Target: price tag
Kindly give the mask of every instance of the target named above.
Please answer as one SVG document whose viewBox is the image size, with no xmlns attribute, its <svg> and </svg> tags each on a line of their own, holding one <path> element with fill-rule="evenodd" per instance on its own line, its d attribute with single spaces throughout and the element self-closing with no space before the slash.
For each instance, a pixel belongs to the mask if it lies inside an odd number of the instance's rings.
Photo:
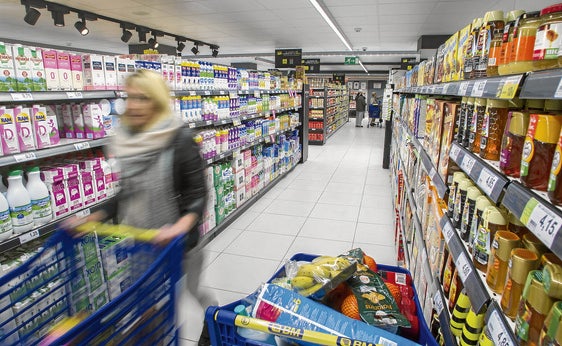
<svg viewBox="0 0 562 346">
<path fill-rule="evenodd" d="M 190 91 L 189 94 L 191 96 L 196 96 L 197 94 L 197 92 L 195 91 Z"/>
<path fill-rule="evenodd" d="M 562 98 L 562 77 L 558 85 L 554 95 L 555 98 Z"/>
<path fill-rule="evenodd" d="M 467 93 L 469 85 L 469 82 L 461 82 L 459 88 L 458 92 L 458 96 L 465 96 Z"/>
<path fill-rule="evenodd" d="M 219 159 L 223 159 L 225 156 L 224 152 L 223 154 L 222 152 L 219 156 Z"/>
<path fill-rule="evenodd" d="M 221 95 L 225 95 L 226 94 L 224 90 L 222 90 L 218 93 Z"/>
<path fill-rule="evenodd" d="M 229 94 L 229 98 L 233 99 L 234 98 L 238 98 L 238 94 L 234 92 L 230 92 Z"/>
<path fill-rule="evenodd" d="M 452 160 L 456 162 L 460 153 L 461 149 L 458 146 L 454 145 L 451 148 L 450 155 L 449 155 Z"/>
<path fill-rule="evenodd" d="M 443 231 L 443 235 L 446 243 L 449 244 L 455 232 L 455 231 L 452 225 L 448 221 L 444 227 L 442 231 Z"/>
<path fill-rule="evenodd" d="M 66 92 L 68 99 L 82 99 L 83 97 L 83 96 L 82 92 Z"/>
<path fill-rule="evenodd" d="M 449 82 L 447 85 L 446 83 L 443 87 L 443 89 L 442 94 L 447 95 L 448 93 L 449 88 L 451 85 Z"/>
<path fill-rule="evenodd" d="M 470 96 L 477 97 L 481 97 L 483 94 L 485 90 L 486 82 L 486 80 L 481 80 L 483 81 L 477 81 L 475 82 L 472 90 L 472 95 Z"/>
<path fill-rule="evenodd" d="M 207 120 L 205 123 L 205 125 L 212 125 L 213 123 L 213 121 L 211 120 Z"/>
<path fill-rule="evenodd" d="M 123 98 L 127 98 L 128 96 L 127 92 L 123 91 L 116 91 L 117 98 L 118 97 Z"/>
<path fill-rule="evenodd" d="M 254 97 L 256 98 L 260 98 L 261 96 L 261 94 L 259 90 L 255 90 L 257 91 L 254 91 Z"/>
<path fill-rule="evenodd" d="M 207 90 L 207 91 L 204 92 L 204 95 L 211 95 L 211 92 Z"/>
<path fill-rule="evenodd" d="M 472 272 L 472 267 L 464 252 L 459 255 L 459 256 L 455 261 L 456 268 L 458 269 L 458 274 L 460 277 L 463 284 L 465 284 L 468 278 L 468 277 Z"/>
<path fill-rule="evenodd" d="M 518 76 L 515 76 L 507 77 L 502 80 L 503 84 L 503 86 L 500 82 L 501 87 L 496 96 L 502 99 L 511 99 L 515 97 L 518 87 L 522 78 L 522 75 Z"/>
<path fill-rule="evenodd" d="M 35 152 L 27 152 L 29 153 L 25 153 L 17 154 L 13 156 L 16 162 L 18 162 L 18 163 L 27 161 L 34 160 L 37 158 Z"/>
<path fill-rule="evenodd" d="M 431 179 L 434 180 L 435 177 L 437 173 L 435 167 L 432 167 L 429 173 L 428 174 Z"/>
<path fill-rule="evenodd" d="M 207 164 L 209 164 L 213 163 L 213 159 L 212 158 L 207 160 Z"/>
<path fill-rule="evenodd" d="M 195 128 L 196 127 L 196 123 L 194 122 L 190 122 L 192 123 L 189 123 L 188 127 L 191 128 Z"/>
<path fill-rule="evenodd" d="M 469 176 L 472 171 L 473 168 L 476 161 L 476 159 L 470 156 L 466 155 L 463 159 L 462 163 L 461 164 L 461 169 L 463 169 Z"/>
<path fill-rule="evenodd" d="M 434 304 L 434 308 L 439 316 L 444 309 L 444 303 L 440 293 L 439 290 L 435 293 L 433 300 Z"/>
<path fill-rule="evenodd" d="M 270 144 L 271 143 L 271 139 L 269 136 L 264 138 L 265 142 L 265 143 Z"/>
<path fill-rule="evenodd" d="M 239 126 L 241 125 L 241 121 L 240 118 L 233 118 L 232 121 L 234 126 Z"/>
<path fill-rule="evenodd" d="M 488 195 L 492 195 L 491 194 L 499 178 L 498 176 L 492 173 L 489 169 L 485 168 L 483 168 L 479 176 L 477 181 L 477 185 Z"/>
<path fill-rule="evenodd" d="M 502 323 L 501 319 L 497 310 L 494 310 L 490 315 L 487 325 L 487 328 L 492 341 L 496 346 L 510 346 L 511 342 L 506 326 Z"/>
<path fill-rule="evenodd" d="M 79 151 L 82 150 L 89 149 L 90 147 L 90 143 L 88 142 L 79 142 L 81 143 L 76 143 L 74 144 L 75 150 Z"/>
<path fill-rule="evenodd" d="M 78 217 L 85 217 L 91 214 L 91 209 L 89 208 L 85 208 L 87 209 L 84 209 L 80 211 L 75 214 Z"/>
<path fill-rule="evenodd" d="M 11 97 L 13 101 L 32 101 L 33 99 L 33 95 L 30 93 L 11 93 Z"/>
<path fill-rule="evenodd" d="M 562 218 L 532 197 L 525 207 L 521 216 L 521 220 L 529 229 L 533 233 L 548 247 L 551 248 L 555 238 L 559 231 L 562 224 Z"/>
<path fill-rule="evenodd" d="M 37 239 L 40 235 L 39 230 L 33 230 L 29 232 L 21 235 L 19 238 L 21 244 L 23 244 L 35 239 Z"/>
</svg>

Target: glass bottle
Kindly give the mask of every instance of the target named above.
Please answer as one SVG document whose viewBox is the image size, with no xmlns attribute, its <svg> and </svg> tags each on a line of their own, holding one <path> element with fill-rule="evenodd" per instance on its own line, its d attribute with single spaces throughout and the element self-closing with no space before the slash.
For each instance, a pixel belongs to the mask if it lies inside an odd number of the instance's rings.
<svg viewBox="0 0 562 346">
<path fill-rule="evenodd" d="M 491 245 L 497 231 L 503 230 L 507 230 L 507 218 L 498 207 L 490 206 L 483 211 L 481 224 L 477 234 L 474 247 L 473 262 L 476 268 L 482 272 L 486 272 L 491 251 Z"/>
<path fill-rule="evenodd" d="M 462 214 L 463 209 L 466 201 L 467 193 L 467 189 L 472 186 L 474 186 L 473 182 L 469 177 L 460 181 L 458 185 L 455 197 L 455 203 L 453 213 L 453 220 L 452 220 L 454 227 L 458 229 L 460 226 Z"/>
<path fill-rule="evenodd" d="M 470 130 L 470 126 L 473 115 L 475 104 L 475 98 L 469 97 L 466 104 L 466 110 L 465 114 L 463 118 L 462 129 L 459 126 L 459 133 L 461 137 L 461 141 L 460 143 L 462 147 L 469 148 Z"/>
<path fill-rule="evenodd" d="M 562 182 L 559 180 L 562 179 L 561 171 L 562 165 L 562 131 L 561 133 L 553 156 L 547 188 L 549 200 L 554 204 L 558 205 L 562 205 Z"/>
<path fill-rule="evenodd" d="M 449 194 L 448 203 L 447 214 L 452 220 L 455 203 L 456 194 L 458 185 L 461 180 L 468 179 L 468 178 L 464 172 L 455 172 L 453 175 L 453 179 L 449 189 Z"/>
<path fill-rule="evenodd" d="M 455 268 L 451 281 L 451 285 L 450 286 L 448 300 L 449 298 L 449 311 L 452 311 L 460 294 L 464 287 L 462 281 L 459 277 L 457 268 Z"/>
<path fill-rule="evenodd" d="M 529 232 L 528 228 L 524 225 L 516 215 L 512 213 L 509 213 L 508 217 L 509 221 L 508 226 L 508 230 L 516 234 L 522 239 L 523 235 Z"/>
<path fill-rule="evenodd" d="M 523 73 L 535 70 L 533 63 L 533 57 L 536 34 L 541 21 L 539 11 L 529 12 L 519 17 L 513 30 L 513 38 L 510 46 L 509 61 L 503 69 L 500 65 L 499 71 L 500 75 L 507 74 L 514 74 Z"/>
<path fill-rule="evenodd" d="M 484 209 L 488 207 L 493 205 L 492 201 L 486 196 L 483 195 L 476 198 L 475 209 L 474 208 L 473 219 L 471 225 L 469 237 L 468 242 L 469 251 L 473 256 L 475 244 L 478 233 L 479 228 L 482 223 L 482 217 Z"/>
<path fill-rule="evenodd" d="M 539 259 L 545 253 L 549 251 L 548 247 L 541 242 L 534 234 L 529 232 L 522 237 L 522 246 L 536 253 Z"/>
<path fill-rule="evenodd" d="M 539 345 L 548 346 L 555 345 L 556 334 L 561 327 L 562 319 L 562 302 L 556 302 L 552 307 L 546 317 L 540 336 L 539 341 Z"/>
<path fill-rule="evenodd" d="M 470 34 L 467 39 L 466 46 L 465 44 L 466 49 L 464 53 L 464 79 L 471 79 L 474 67 L 474 58 L 476 50 L 476 45 L 482 24 L 483 18 L 475 18 L 472 23 L 472 30 Z"/>
<path fill-rule="evenodd" d="M 518 18 L 526 12 L 522 10 L 513 10 L 509 11 L 506 17 L 506 23 L 502 35 L 502 40 L 499 59 L 497 63 L 498 67 L 498 74 L 505 74 L 504 70 L 506 65 L 510 62 L 511 46 L 513 42 L 513 34 L 515 25 Z"/>
<path fill-rule="evenodd" d="M 501 56 L 502 47 L 503 39 L 503 30 L 498 29 L 494 29 L 493 34 L 493 38 L 490 44 L 488 60 L 486 70 L 486 76 L 488 77 L 499 76 L 498 69 L 499 63 Z"/>
<path fill-rule="evenodd" d="M 455 142 L 461 146 L 464 133 L 465 122 L 466 124 L 467 109 L 468 97 L 463 97 L 461 101 L 460 109 L 458 119 L 457 118 L 458 125 L 457 123 L 458 130 L 456 134 Z"/>
<path fill-rule="evenodd" d="M 552 298 L 558 300 L 562 300 L 562 266 L 552 263 L 545 266 L 542 271 L 544 288 L 546 293 Z"/>
<path fill-rule="evenodd" d="M 562 266 L 562 259 L 561 259 L 553 253 L 551 252 L 547 252 L 542 255 L 540 259 L 540 264 L 538 269 L 542 270 L 545 266 L 549 264 L 554 265 Z"/>
<path fill-rule="evenodd" d="M 533 67 L 537 70 L 542 70 L 556 68 L 558 67 L 558 53 L 560 45 L 562 32 L 562 4 L 557 4 L 542 9 L 540 13 L 541 22 L 537 30 L 533 56 Z"/>
<path fill-rule="evenodd" d="M 443 273 L 442 283 L 444 295 L 448 296 L 449 294 L 452 276 L 454 272 L 454 265 L 452 256 L 449 252 L 449 255 L 447 259 Z"/>
<path fill-rule="evenodd" d="M 542 328 L 546 317 L 554 302 L 554 300 L 547 295 L 544 289 L 543 278 L 542 274 L 539 270 L 534 270 L 529 273 L 526 281 L 521 300 L 519 304 L 518 313 L 515 322 L 515 337 L 518 344 L 522 346 L 533 345 L 538 345 Z"/>
<path fill-rule="evenodd" d="M 474 219 L 473 217 L 476 205 L 476 199 L 482 195 L 478 187 L 472 186 L 467 189 L 467 197 L 464 206 L 462 214 L 459 233 L 462 240 L 467 241 L 469 240 L 471 226 Z"/>
<path fill-rule="evenodd" d="M 520 247 L 521 244 L 520 239 L 515 233 L 507 231 L 498 231 L 495 235 L 493 243 L 492 243 L 490 260 L 489 261 L 486 276 L 486 282 L 491 290 L 500 295 L 503 291 L 507 273 L 509 259 L 513 249 Z"/>
<path fill-rule="evenodd" d="M 500 304 L 502 309 L 506 316 L 513 320 L 514 320 L 517 314 L 519 303 L 527 277 L 529 272 L 536 269 L 539 264 L 539 258 L 535 252 L 522 248 L 517 248 L 512 251 L 508 265 L 508 273 L 506 282 L 503 291 Z"/>
<path fill-rule="evenodd" d="M 491 42 L 494 37 L 494 33 L 497 32 L 500 36 L 505 25 L 503 11 L 490 11 L 485 14 L 484 20 L 485 24 L 480 29 L 476 43 L 476 51 L 474 55 L 474 67 L 471 76 L 473 78 L 482 78 L 486 77 L 486 72 L 487 68 Z"/>
<path fill-rule="evenodd" d="M 469 145 L 468 149 L 474 153 L 478 154 L 480 150 L 480 141 L 482 125 L 485 115 L 487 104 L 487 99 L 479 98 L 475 98 L 474 109 L 470 122 L 469 131 Z"/>
<path fill-rule="evenodd" d="M 488 99 L 487 105 L 482 125 L 480 147 L 480 157 L 489 160 L 498 161 L 500 158 L 500 152 L 502 135 L 502 131 L 504 130 L 507 119 L 508 109 L 508 100 L 500 100 Z"/>
<path fill-rule="evenodd" d="M 520 174 L 521 182 L 525 187 L 546 191 L 548 183 L 552 161 L 559 137 L 562 124 L 562 117 L 548 114 L 531 114 L 528 129 L 523 148 Z"/>
</svg>

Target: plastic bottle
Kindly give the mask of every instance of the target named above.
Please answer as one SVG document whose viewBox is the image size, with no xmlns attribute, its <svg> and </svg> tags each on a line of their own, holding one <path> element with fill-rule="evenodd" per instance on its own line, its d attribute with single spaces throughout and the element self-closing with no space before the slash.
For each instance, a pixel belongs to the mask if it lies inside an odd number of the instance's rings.
<svg viewBox="0 0 562 346">
<path fill-rule="evenodd" d="M 475 243 L 477 238 L 479 228 L 482 223 L 482 217 L 484 209 L 488 207 L 493 205 L 492 201 L 486 196 L 483 195 L 476 198 L 475 209 L 474 208 L 473 219 L 471 225 L 468 241 L 469 252 L 473 255 Z"/>
<path fill-rule="evenodd" d="M 456 194 L 459 182 L 464 179 L 468 178 L 464 172 L 455 172 L 453 175 L 453 179 L 449 189 L 449 195 L 447 209 L 447 214 L 451 219 L 453 216 L 453 210 L 454 212 Z"/>
<path fill-rule="evenodd" d="M 6 197 L 7 192 L 7 188 L 3 181 L 3 178 L 1 174 L 0 176 L 0 193 Z"/>
<path fill-rule="evenodd" d="M 561 327 L 562 321 L 562 302 L 558 302 L 553 305 L 546 318 L 540 335 L 539 341 L 539 345 L 549 346 L 550 345 L 555 345 L 556 334 Z"/>
<path fill-rule="evenodd" d="M 499 70 L 500 75 L 523 73 L 536 70 L 533 66 L 533 55 L 537 29 L 539 27 L 541 20 L 539 11 L 529 12 L 520 16 L 516 22 L 514 27 L 512 36 L 513 36 L 510 46 L 508 61 L 504 67 L 500 65 Z"/>
<path fill-rule="evenodd" d="M 480 147 L 480 157 L 489 160 L 498 161 L 500 158 L 500 152 L 502 135 L 501 135 L 507 121 L 508 109 L 508 100 L 500 100 L 488 99 L 487 105 L 483 121 L 482 120 Z"/>
<path fill-rule="evenodd" d="M 8 180 L 7 200 L 10 207 L 10 216 L 11 216 L 14 233 L 23 233 L 32 230 L 34 223 L 32 209 L 31 199 L 29 194 L 22 182 L 22 178 L 21 171 L 18 170 L 10 172 Z"/>
<path fill-rule="evenodd" d="M 480 28 L 482 25 L 483 18 L 475 18 L 472 23 L 472 30 L 470 34 L 467 39 L 466 46 L 465 44 L 466 49 L 464 52 L 464 79 L 470 79 L 474 68 L 474 57 L 476 50 L 476 44 L 478 39 L 478 35 L 480 31 Z"/>
<path fill-rule="evenodd" d="M 490 44 L 489 54 L 488 59 L 486 70 L 486 76 L 489 77 L 498 76 L 498 70 L 499 62 L 501 58 L 501 54 L 503 41 L 503 30 L 498 29 L 494 29 L 493 38 Z"/>
<path fill-rule="evenodd" d="M 541 9 L 540 16 L 541 23 L 537 30 L 533 56 L 533 67 L 537 70 L 542 70 L 556 68 L 558 67 L 558 55 L 560 44 L 562 41 L 562 17 L 562 4 L 557 4 Z"/>
<path fill-rule="evenodd" d="M 473 116 L 475 105 L 475 98 L 469 97 L 466 103 L 466 110 L 464 116 L 462 116 L 462 123 L 459 123 L 459 135 L 460 139 L 459 144 L 467 149 L 469 147 L 470 133 L 470 129 L 471 121 Z"/>
<path fill-rule="evenodd" d="M 45 224 L 52 220 L 53 214 L 50 195 L 47 187 L 40 177 L 40 171 L 38 167 L 33 167 L 28 172 L 28 181 L 26 187 L 27 190 L 31 199 L 34 223 L 35 227 Z"/>
<path fill-rule="evenodd" d="M 483 211 L 481 224 L 479 228 L 474 247 L 473 262 L 476 268 L 482 272 L 486 272 L 491 251 L 491 245 L 497 231 L 503 230 L 507 230 L 507 219 L 500 209 L 494 206 L 489 206 Z"/>
<path fill-rule="evenodd" d="M 502 35 L 502 39 L 500 51 L 499 56 L 497 63 L 497 70 L 498 74 L 502 74 L 503 70 L 511 60 L 511 47 L 513 43 L 514 39 L 514 29 L 519 17 L 526 12 L 522 10 L 513 10 L 509 11 L 506 17 L 506 23 Z"/>
<path fill-rule="evenodd" d="M 494 33 L 501 34 L 505 25 L 503 11 L 490 11 L 485 14 L 484 20 L 485 24 L 480 29 L 476 43 L 476 51 L 474 56 L 473 69 L 471 76 L 473 78 L 481 78 L 486 77 L 486 71 L 487 69 L 491 42 L 494 37 Z"/>
<path fill-rule="evenodd" d="M 461 223 L 462 214 L 466 200 L 467 194 L 467 189 L 472 186 L 474 186 L 473 182 L 469 177 L 460 181 L 458 185 L 455 197 L 455 204 L 453 212 L 453 217 L 452 221 L 455 228 L 459 228 Z"/>
<path fill-rule="evenodd" d="M 9 205 L 4 194 L 0 194 L 0 242 L 9 239 L 13 234 L 13 229 Z"/>
<path fill-rule="evenodd" d="M 507 275 L 508 265 L 509 260 L 512 250 L 521 246 L 521 240 L 515 233 L 507 231 L 497 231 L 491 249 L 491 254 L 486 274 L 486 282 L 491 290 L 496 293 L 501 294 L 503 291 Z"/>
<path fill-rule="evenodd" d="M 448 298 L 449 300 L 449 311 L 453 310 L 460 293 L 464 288 L 462 281 L 459 275 L 458 274 L 458 270 L 459 269 L 455 268 L 451 281 Z"/>
<path fill-rule="evenodd" d="M 457 121 L 457 127 L 458 129 L 456 134 L 454 140 L 457 143 L 461 145 L 464 132 L 465 122 L 466 124 L 467 111 L 468 97 L 463 97 L 461 101 L 459 115 Z"/>
<path fill-rule="evenodd" d="M 476 205 L 476 199 L 482 195 L 477 186 L 472 186 L 467 189 L 467 195 L 462 214 L 459 233 L 462 240 L 467 241 L 469 240 L 471 227 L 474 220 L 474 213 Z"/>
<path fill-rule="evenodd" d="M 539 264 L 539 257 L 533 252 L 527 249 L 521 248 L 517 248 L 512 251 L 508 265 L 508 273 L 506 282 L 503 291 L 500 304 L 502 309 L 506 316 L 513 320 L 514 320 L 517 314 L 519 303 L 527 277 L 529 272 L 536 269 Z"/>
<path fill-rule="evenodd" d="M 469 138 L 468 149 L 474 153 L 478 154 L 480 150 L 480 142 L 482 125 L 485 115 L 487 104 L 487 100 L 482 98 L 475 98 L 474 109 L 470 122 L 469 129 Z"/>
<path fill-rule="evenodd" d="M 562 179 L 561 171 L 562 165 L 562 131 L 553 156 L 550 172 L 547 189 L 549 198 L 552 203 L 558 205 L 562 205 L 562 182 L 559 180 Z"/>
</svg>

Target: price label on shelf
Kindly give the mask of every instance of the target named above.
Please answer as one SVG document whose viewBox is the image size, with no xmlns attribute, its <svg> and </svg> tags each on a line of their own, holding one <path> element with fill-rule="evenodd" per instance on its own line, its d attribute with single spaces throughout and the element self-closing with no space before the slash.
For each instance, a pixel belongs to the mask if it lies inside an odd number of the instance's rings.
<svg viewBox="0 0 562 346">
<path fill-rule="evenodd" d="M 234 126 L 239 126 L 241 125 L 241 121 L 240 118 L 233 118 L 232 121 Z"/>
<path fill-rule="evenodd" d="M 472 171 L 473 168 L 476 161 L 476 159 L 468 155 L 465 155 L 461 164 L 461 169 L 463 169 L 469 176 Z"/>
<path fill-rule="evenodd" d="M 483 94 L 485 90 L 486 82 L 486 80 L 481 80 L 483 81 L 476 81 L 474 84 L 472 91 L 471 96 L 476 97 L 481 97 Z"/>
<path fill-rule="evenodd" d="M 212 164 L 213 163 L 213 159 L 212 158 L 207 160 L 207 164 Z"/>
<path fill-rule="evenodd" d="M 225 157 L 225 153 L 221 153 L 219 156 L 219 159 L 223 159 Z"/>
<path fill-rule="evenodd" d="M 195 128 L 196 126 L 195 122 L 190 122 L 188 126 L 190 128 Z"/>
<path fill-rule="evenodd" d="M 513 76 L 504 78 L 500 83 L 501 87 L 496 95 L 498 97 L 502 99 L 511 99 L 515 97 L 518 87 L 522 78 L 522 74 L 518 76 Z"/>
<path fill-rule="evenodd" d="M 466 96 L 468 90 L 469 84 L 469 82 L 461 82 L 459 87 L 458 96 Z"/>
<path fill-rule="evenodd" d="M 450 154 L 450 158 L 456 162 L 461 151 L 461 150 L 458 146 L 454 145 L 451 148 Z"/>
<path fill-rule="evenodd" d="M 257 91 L 254 91 L 254 97 L 256 98 L 260 98 L 261 96 L 261 94 L 259 90 L 255 90 Z"/>
<path fill-rule="evenodd" d="M 444 85 L 442 90 L 442 94 L 447 95 L 448 93 L 448 91 L 451 85 L 452 84 L 448 83 Z"/>
<path fill-rule="evenodd" d="M 233 99 L 234 98 L 238 98 L 238 94 L 234 92 L 230 92 L 229 94 L 229 98 Z"/>
<path fill-rule="evenodd" d="M 429 173 L 428 174 L 432 181 L 434 181 L 437 174 L 435 167 L 432 167 Z"/>
<path fill-rule="evenodd" d="M 556 98 L 562 98 L 562 77 L 556 89 L 554 96 Z"/>
<path fill-rule="evenodd" d="M 434 308 L 439 316 L 444 309 L 444 303 L 439 290 L 438 289 L 435 293 L 433 300 L 434 304 Z"/>
<path fill-rule="evenodd" d="M 90 208 L 86 208 L 86 209 L 81 210 L 75 214 L 78 217 L 85 217 L 91 214 L 91 210 Z"/>
<path fill-rule="evenodd" d="M 487 325 L 487 328 L 492 341 L 496 346 L 511 346 L 511 341 L 507 329 L 505 325 L 502 321 L 497 310 L 494 310 L 490 315 Z"/>
<path fill-rule="evenodd" d="M 22 162 L 31 161 L 29 160 L 34 160 L 37 158 L 35 152 L 27 152 L 29 153 L 25 153 L 17 154 L 13 156 L 15 161 L 19 163 Z"/>
<path fill-rule="evenodd" d="M 193 90 L 189 92 L 189 95 L 192 96 L 196 96 L 197 94 L 197 92 Z"/>
<path fill-rule="evenodd" d="M 455 261 L 456 268 L 458 269 L 458 274 L 460 277 L 463 284 L 465 284 L 468 278 L 468 277 L 472 272 L 472 267 L 464 252 L 462 252 Z"/>
<path fill-rule="evenodd" d="M 446 243 L 449 244 L 453 236 L 455 231 L 452 225 L 448 221 L 444 227 L 442 231 L 443 231 L 443 235 Z"/>
<path fill-rule="evenodd" d="M 521 220 L 529 229 L 533 233 L 548 247 L 551 248 L 555 238 L 559 231 L 562 225 L 562 218 L 532 197 L 527 203 L 522 213 Z"/>
<path fill-rule="evenodd" d="M 224 90 L 220 90 L 219 94 L 221 95 L 225 95 L 226 93 Z"/>
<path fill-rule="evenodd" d="M 491 194 L 499 178 L 497 175 L 492 173 L 489 169 L 485 168 L 483 168 L 479 176 L 477 181 L 477 185 L 488 195 L 492 195 Z"/>
<path fill-rule="evenodd" d="M 79 151 L 82 150 L 89 149 L 90 147 L 90 143 L 88 142 L 82 142 L 78 143 L 75 143 L 74 146 L 75 150 Z"/>
<path fill-rule="evenodd" d="M 68 100 L 69 99 L 82 99 L 83 97 L 83 96 L 82 92 L 66 92 Z"/>
<path fill-rule="evenodd" d="M 21 235 L 19 238 L 21 244 L 23 244 L 35 239 L 39 238 L 40 235 L 39 230 L 33 230 L 29 232 Z"/>
<path fill-rule="evenodd" d="M 33 99 L 33 95 L 30 93 L 12 93 L 10 94 L 13 101 L 32 101 Z"/>
<path fill-rule="evenodd" d="M 206 90 L 204 93 L 204 95 L 208 95 L 206 96 L 211 95 L 211 92 L 208 90 Z"/>
<path fill-rule="evenodd" d="M 207 120 L 205 123 L 205 125 L 212 125 L 213 123 L 213 121 L 211 120 Z"/>
<path fill-rule="evenodd" d="M 127 92 L 125 91 L 115 91 L 116 96 L 122 98 L 127 98 L 128 96 Z"/>
</svg>

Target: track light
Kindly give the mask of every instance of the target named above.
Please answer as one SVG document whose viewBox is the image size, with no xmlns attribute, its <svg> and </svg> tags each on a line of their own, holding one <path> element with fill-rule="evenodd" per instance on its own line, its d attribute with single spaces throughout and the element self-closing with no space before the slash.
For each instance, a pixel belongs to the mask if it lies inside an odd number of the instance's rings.
<svg viewBox="0 0 562 346">
<path fill-rule="evenodd" d="M 176 50 L 179 52 L 182 52 L 185 48 L 185 43 L 181 41 L 177 41 L 177 46 Z"/>
<path fill-rule="evenodd" d="M 218 46 L 214 45 L 210 45 L 210 47 L 212 51 L 212 55 L 213 57 L 217 57 L 219 53 L 218 50 Z"/>
<path fill-rule="evenodd" d="M 148 40 L 148 42 L 149 46 L 153 49 L 157 49 L 159 45 L 159 43 L 157 41 L 156 36 L 154 36 Z"/>
<path fill-rule="evenodd" d="M 197 55 L 199 52 L 198 45 L 196 42 L 194 46 L 191 50 L 191 52 L 195 55 Z"/>
<path fill-rule="evenodd" d="M 64 19 L 64 15 L 62 12 L 56 11 L 52 11 L 52 16 L 54 23 L 55 26 L 60 27 L 64 27 L 65 25 Z"/>
<path fill-rule="evenodd" d="M 35 25 L 41 15 L 41 11 L 40 13 L 37 9 L 29 7 L 30 6 L 26 5 L 26 14 L 24 17 L 24 21 L 29 24 L 31 25 Z"/>
<path fill-rule="evenodd" d="M 82 15 L 80 20 L 75 23 L 74 26 L 81 35 L 84 36 L 88 35 L 89 31 L 89 30 L 86 25 L 86 21 L 84 16 Z"/>
<path fill-rule="evenodd" d="M 139 37 L 139 42 L 142 43 L 146 43 L 147 41 L 146 37 L 148 30 L 144 28 L 140 28 L 140 26 L 137 30 Z"/>
<path fill-rule="evenodd" d="M 131 39 L 132 35 L 133 34 L 129 31 L 125 29 L 123 29 L 123 32 L 121 37 L 121 41 L 125 43 L 126 43 Z"/>
</svg>

